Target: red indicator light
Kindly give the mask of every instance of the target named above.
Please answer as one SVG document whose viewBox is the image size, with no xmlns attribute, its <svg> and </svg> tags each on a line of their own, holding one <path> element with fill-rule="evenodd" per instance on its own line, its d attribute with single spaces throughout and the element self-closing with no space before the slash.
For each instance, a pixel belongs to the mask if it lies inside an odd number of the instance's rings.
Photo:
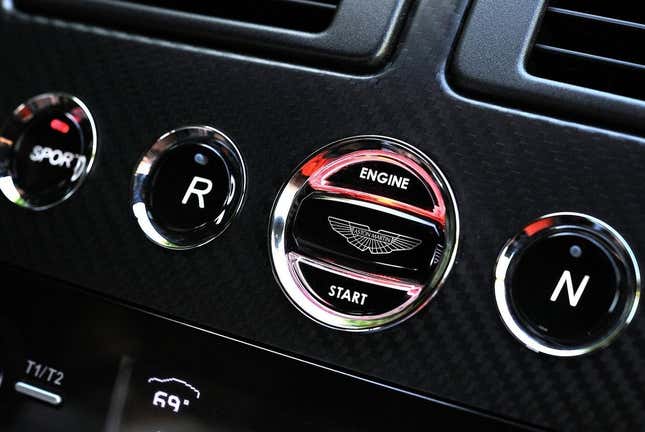
<svg viewBox="0 0 645 432">
<path fill-rule="evenodd" d="M 535 222 L 524 228 L 524 232 L 530 237 L 543 230 L 553 225 L 553 221 L 550 219 L 542 219 Z"/>
<path fill-rule="evenodd" d="M 58 119 L 53 119 L 50 123 L 50 127 L 54 130 L 59 132 L 63 134 L 67 134 L 68 133 L 70 129 L 69 125 L 62 121 Z"/>
</svg>

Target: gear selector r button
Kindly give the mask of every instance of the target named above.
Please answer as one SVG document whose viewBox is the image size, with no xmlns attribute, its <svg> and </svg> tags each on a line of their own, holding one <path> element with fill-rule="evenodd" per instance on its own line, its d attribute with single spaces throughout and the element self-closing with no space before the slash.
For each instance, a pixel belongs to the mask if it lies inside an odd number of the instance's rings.
<svg viewBox="0 0 645 432">
<path fill-rule="evenodd" d="M 163 135 L 142 158 L 136 170 L 133 188 L 133 210 L 143 231 L 154 242 L 169 249 L 186 249 L 199 246 L 211 240 L 223 232 L 241 207 L 246 181 L 244 166 L 239 152 L 231 140 L 219 131 L 208 127 L 185 127 Z"/>
</svg>

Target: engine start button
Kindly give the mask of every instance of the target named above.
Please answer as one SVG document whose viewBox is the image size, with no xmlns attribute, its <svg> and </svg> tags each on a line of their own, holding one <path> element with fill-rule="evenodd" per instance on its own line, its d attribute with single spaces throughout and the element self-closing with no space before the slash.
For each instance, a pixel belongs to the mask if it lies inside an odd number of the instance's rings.
<svg viewBox="0 0 645 432">
<path fill-rule="evenodd" d="M 374 136 L 363 136 L 341 140 L 322 149 L 299 167 L 279 195 L 273 209 L 270 241 L 273 267 L 278 280 L 288 298 L 307 316 L 320 323 L 333 328 L 351 331 L 364 331 L 380 329 L 393 325 L 412 315 L 424 306 L 444 281 L 454 261 L 458 234 L 458 216 L 451 190 L 444 176 L 430 159 L 405 143 L 389 138 Z"/>
<path fill-rule="evenodd" d="M 96 151 L 96 130 L 88 109 L 76 98 L 62 94 L 45 94 L 33 98 L 16 108 L 0 136 L 0 189 L 6 198 L 19 206 L 36 210 L 42 210 L 53 206 L 63 201 L 75 192 L 91 169 Z"/>
</svg>

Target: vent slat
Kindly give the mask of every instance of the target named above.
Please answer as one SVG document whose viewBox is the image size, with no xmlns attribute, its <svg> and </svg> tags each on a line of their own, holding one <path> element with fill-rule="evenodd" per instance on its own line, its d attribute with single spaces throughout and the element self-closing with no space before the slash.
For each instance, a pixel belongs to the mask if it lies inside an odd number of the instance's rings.
<svg viewBox="0 0 645 432">
<path fill-rule="evenodd" d="M 598 90 L 641 99 L 645 99 L 645 30 L 645 7 L 623 1 L 569 0 L 552 0 L 547 7 L 533 50 L 527 62 L 528 72 L 541 77 Z"/>
<path fill-rule="evenodd" d="M 280 2 L 287 3 L 299 4 L 307 7 L 318 8 L 332 10 L 336 10 L 338 6 L 338 1 L 332 0 L 326 0 L 328 1 L 320 0 L 275 0 Z"/>
<path fill-rule="evenodd" d="M 597 62 L 608 63 L 603 67 L 621 67 L 634 69 L 634 73 L 645 73 L 645 65 L 623 61 L 612 58 L 603 57 L 601 56 L 574 51 L 542 44 L 536 44 L 534 49 L 540 50 L 551 51 L 554 55 L 558 54 L 562 56 L 571 56 Z"/>
<path fill-rule="evenodd" d="M 547 10 L 550 13 L 556 15 L 566 15 L 570 17 L 595 21 L 611 25 L 630 27 L 641 30 L 645 30 L 645 24 L 628 20 L 621 19 L 597 15 L 579 11 L 560 8 L 550 6 Z"/>
<path fill-rule="evenodd" d="M 641 99 L 645 99 L 645 67 L 638 65 L 632 65 L 622 62 L 611 61 L 611 59 L 602 59 L 592 56 L 569 52 L 559 49 L 552 49 L 542 46 L 536 46 L 530 60 L 535 75 L 545 78 L 629 97 Z"/>
<path fill-rule="evenodd" d="M 622 25 L 615 22 L 588 18 L 583 16 L 560 12 L 556 10 L 546 14 L 537 42 L 570 50 L 631 62 L 645 64 L 645 26 L 633 24 L 629 25 Z"/>
<path fill-rule="evenodd" d="M 645 24 L 645 3 L 641 0 L 619 0 L 615 1 L 607 0 L 552 0 L 548 3 L 550 7 L 590 14 L 593 15 L 638 23 Z"/>
</svg>

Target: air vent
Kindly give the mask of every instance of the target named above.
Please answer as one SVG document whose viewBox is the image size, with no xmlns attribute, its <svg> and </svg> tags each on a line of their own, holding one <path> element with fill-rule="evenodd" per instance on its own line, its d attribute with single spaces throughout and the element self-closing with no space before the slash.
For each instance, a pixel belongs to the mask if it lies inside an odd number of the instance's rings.
<svg viewBox="0 0 645 432">
<path fill-rule="evenodd" d="M 156 38 L 175 40 L 184 43 L 271 57 L 279 60 L 305 62 L 352 71 L 372 70 L 384 64 L 395 44 L 397 34 L 403 23 L 403 19 L 412 0 L 149 0 L 0 0 L 0 13 L 4 7 L 7 12 L 59 19 Z"/>
<path fill-rule="evenodd" d="M 550 0 L 542 24 L 527 64 L 527 71 L 536 76 L 638 99 L 645 100 L 645 2 L 640 0 Z"/>
<path fill-rule="evenodd" d="M 166 10 L 219 18 L 308 32 L 321 32 L 329 27 L 336 13 L 340 0 L 217 0 L 213 1 L 195 0 L 107 0 L 114 3 L 125 3 L 136 4 L 158 8 Z"/>
</svg>

